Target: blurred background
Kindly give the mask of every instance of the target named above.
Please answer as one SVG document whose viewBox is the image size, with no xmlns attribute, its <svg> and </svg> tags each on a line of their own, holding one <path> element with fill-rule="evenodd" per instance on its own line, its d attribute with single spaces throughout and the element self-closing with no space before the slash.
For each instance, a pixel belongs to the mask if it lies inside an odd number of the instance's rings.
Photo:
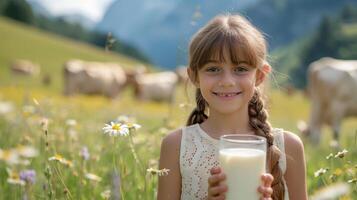
<svg viewBox="0 0 357 200">
<path fill-rule="evenodd" d="M 239 13 L 245 16 L 264 33 L 269 44 L 269 60 L 274 70 L 270 82 L 268 106 L 272 125 L 292 131 L 302 138 L 306 148 L 308 191 L 312 199 L 329 199 L 322 196 L 327 193 L 334 199 L 357 199 L 357 150 L 356 146 L 357 130 L 357 110 L 353 111 L 357 104 L 357 63 L 349 64 L 348 71 L 332 73 L 350 74 L 351 81 L 329 82 L 336 86 L 334 90 L 326 89 L 332 92 L 322 98 L 333 100 L 343 106 L 330 111 L 341 116 L 334 126 L 328 126 L 334 122 L 321 123 L 320 141 L 318 146 L 306 137 L 308 127 L 316 124 L 312 116 L 316 112 L 312 103 L 311 90 L 308 86 L 308 69 L 311 63 L 327 56 L 341 60 L 357 60 L 357 0 L 132 0 L 0 0 L 0 199 L 44 199 L 49 198 L 78 199 L 155 199 L 157 183 L 156 173 L 146 174 L 146 169 L 157 169 L 161 139 L 170 131 L 184 125 L 188 115 L 195 106 L 192 86 L 188 83 L 185 68 L 188 56 L 187 47 L 192 35 L 210 19 L 219 13 Z M 102 134 L 102 126 L 124 114 L 143 126 L 133 136 L 134 145 L 142 163 L 138 169 L 138 162 L 126 142 L 127 138 L 116 142 Z M 36 172 L 37 182 L 21 179 L 19 173 L 32 168 Z M 37 154 L 27 157 L 18 152 L 20 147 L 32 147 Z M 55 155 L 60 164 L 49 162 L 48 158 Z M 348 91 L 344 98 L 336 98 L 341 90 Z M 83 157 L 83 147 L 91 154 L 90 158 Z M 118 165 L 119 174 L 113 173 L 113 164 Z M 107 74 L 113 73 L 115 68 L 117 76 L 108 79 Z M 323 104 L 322 109 L 329 110 L 332 104 Z M 337 144 L 333 142 L 335 133 L 339 134 Z M 320 94 L 321 88 L 314 88 L 314 94 Z M 116 152 L 119 159 L 113 162 L 112 158 Z M 322 114 L 318 115 L 317 119 L 323 119 Z M 334 66 L 331 61 L 326 65 Z M 47 127 L 43 128 L 43 119 Z"/>
</svg>

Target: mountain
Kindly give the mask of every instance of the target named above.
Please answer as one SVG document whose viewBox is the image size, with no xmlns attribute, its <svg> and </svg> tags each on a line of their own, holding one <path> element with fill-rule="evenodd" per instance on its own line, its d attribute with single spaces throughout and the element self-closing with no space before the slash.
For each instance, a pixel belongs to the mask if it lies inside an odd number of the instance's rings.
<svg viewBox="0 0 357 200">
<path fill-rule="evenodd" d="M 190 38 L 194 32 L 211 18 L 220 13 L 236 10 L 240 10 L 256 3 L 259 0 L 219 0 L 153 0 L 149 1 L 133 0 L 117 0 L 111 5 L 104 16 L 101 22 L 97 25 L 97 29 L 108 32 L 112 32 L 117 36 L 141 49 L 156 65 L 166 68 L 173 68 L 180 64 L 185 64 L 187 55 L 187 45 Z"/>
<path fill-rule="evenodd" d="M 90 30 L 94 29 L 96 22 L 85 16 L 80 14 L 73 14 L 69 15 L 64 15 L 59 17 L 61 18 L 67 22 L 74 24 L 79 24 L 85 28 L 85 29 Z"/>
<path fill-rule="evenodd" d="M 284 46 L 305 35 L 315 31 L 321 20 L 325 16 L 332 16 L 337 15 L 342 8 L 347 5 L 357 5 L 357 0 L 280 0 L 265 0 L 245 10 L 245 12 L 253 23 L 267 34 L 267 36 L 271 49 Z"/>
<path fill-rule="evenodd" d="M 35 0 L 27 0 L 27 1 L 30 5 L 32 9 L 32 10 L 35 14 L 49 17 L 53 17 L 52 15 L 42 4 Z"/>
</svg>

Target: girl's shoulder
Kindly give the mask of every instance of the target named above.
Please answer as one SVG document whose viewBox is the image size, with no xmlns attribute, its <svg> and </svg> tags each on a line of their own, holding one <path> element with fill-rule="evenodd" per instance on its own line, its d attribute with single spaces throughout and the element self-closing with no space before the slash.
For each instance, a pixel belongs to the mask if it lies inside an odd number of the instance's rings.
<svg viewBox="0 0 357 200">
<path fill-rule="evenodd" d="M 162 141 L 162 145 L 168 146 L 171 147 L 179 147 L 181 142 L 182 133 L 182 129 L 180 128 L 181 129 L 177 129 L 173 131 L 172 131 L 164 137 Z"/>
<path fill-rule="evenodd" d="M 272 131 L 273 134 L 276 139 L 281 139 L 284 143 L 284 145 L 286 149 L 290 149 L 290 147 L 297 148 L 303 146 L 303 142 L 302 141 L 298 135 L 292 132 L 285 130 L 281 128 L 273 128 Z"/>
<path fill-rule="evenodd" d="M 299 154 L 303 152 L 303 150 L 304 146 L 302 141 L 298 135 L 289 131 L 284 130 L 283 133 L 284 138 L 285 148 L 286 153 L 291 154 Z"/>
</svg>

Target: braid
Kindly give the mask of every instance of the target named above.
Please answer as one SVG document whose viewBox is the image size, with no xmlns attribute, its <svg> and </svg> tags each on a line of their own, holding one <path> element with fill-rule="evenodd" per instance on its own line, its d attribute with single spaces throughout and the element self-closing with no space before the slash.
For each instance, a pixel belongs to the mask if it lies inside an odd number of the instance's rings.
<svg viewBox="0 0 357 200">
<path fill-rule="evenodd" d="M 196 91 L 196 102 L 197 106 L 191 113 L 187 121 L 187 126 L 198 123 L 201 123 L 207 119 L 209 117 L 205 114 L 206 104 L 206 103 L 203 97 L 199 88 L 197 88 Z"/>
<path fill-rule="evenodd" d="M 254 130 L 256 135 L 262 136 L 267 139 L 268 146 L 267 151 L 267 160 L 270 173 L 274 176 L 274 180 L 272 184 L 273 192 L 272 196 L 273 200 L 283 200 L 285 191 L 284 188 L 283 179 L 283 175 L 281 170 L 279 166 L 279 160 L 281 152 L 273 143 L 274 139 L 271 130 L 271 125 L 267 120 L 268 116 L 267 112 L 264 108 L 264 104 L 260 94 L 258 90 L 256 90 L 249 104 L 249 122 L 251 126 Z"/>
</svg>

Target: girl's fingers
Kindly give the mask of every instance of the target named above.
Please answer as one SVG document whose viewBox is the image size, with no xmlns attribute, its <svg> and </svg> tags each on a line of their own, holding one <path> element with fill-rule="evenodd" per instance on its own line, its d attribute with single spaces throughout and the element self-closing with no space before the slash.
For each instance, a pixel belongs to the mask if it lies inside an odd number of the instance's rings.
<svg viewBox="0 0 357 200">
<path fill-rule="evenodd" d="M 215 167 L 211 168 L 210 172 L 211 174 L 212 175 L 221 173 L 221 168 L 219 167 Z"/>
<path fill-rule="evenodd" d="M 225 185 L 220 185 L 218 186 L 209 188 L 208 192 L 208 196 L 213 197 L 220 196 L 224 195 L 222 194 L 227 191 L 227 186 Z"/>
<path fill-rule="evenodd" d="M 261 186 L 258 188 L 258 193 L 259 191 L 262 195 L 262 197 L 271 197 L 272 193 L 273 195 L 273 189 L 271 187 L 267 187 Z"/>
<path fill-rule="evenodd" d="M 224 194 L 214 197 L 209 197 L 208 200 L 225 200 L 225 195 Z"/>
<path fill-rule="evenodd" d="M 209 186 L 215 186 L 219 184 L 220 182 L 225 180 L 226 176 L 225 174 L 221 173 L 220 174 L 216 174 L 211 176 L 208 178 L 208 182 Z"/>
<path fill-rule="evenodd" d="M 263 186 L 268 187 L 270 187 L 274 179 L 272 175 L 268 173 L 266 173 L 262 175 L 261 178 L 263 182 Z"/>
<path fill-rule="evenodd" d="M 259 199 L 262 200 L 272 200 L 272 198 L 268 197 L 270 198 L 266 198 L 263 197 Z"/>
</svg>

